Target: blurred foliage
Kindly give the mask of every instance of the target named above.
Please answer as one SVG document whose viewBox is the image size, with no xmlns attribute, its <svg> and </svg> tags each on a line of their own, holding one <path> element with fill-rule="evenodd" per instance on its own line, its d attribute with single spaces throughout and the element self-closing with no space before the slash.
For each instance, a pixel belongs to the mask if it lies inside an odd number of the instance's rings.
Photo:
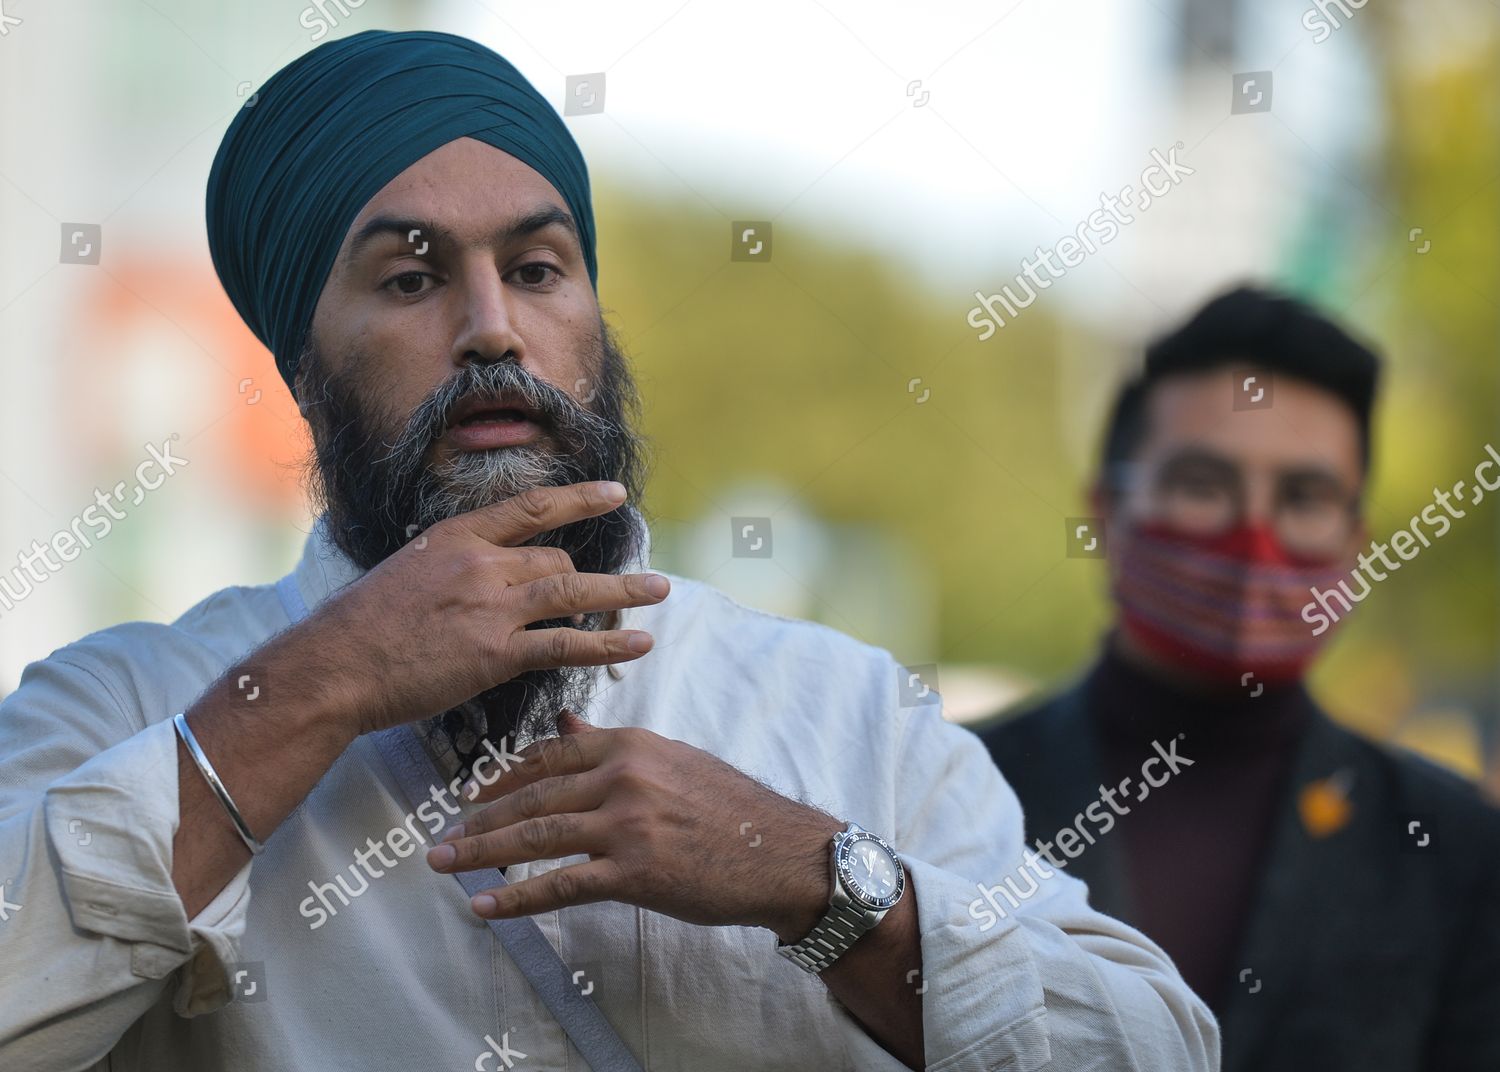
<svg viewBox="0 0 1500 1072">
<path fill-rule="evenodd" d="M 1357 323 L 1368 324 L 1383 344 L 1389 361 L 1379 420 L 1369 522 L 1373 537 L 1383 538 L 1402 526 L 1441 489 L 1472 476 L 1488 442 L 1500 449 L 1495 345 L 1500 338 L 1500 251 L 1494 239 L 1500 232 L 1500 49 L 1493 14 L 1457 49 L 1446 49 L 1435 63 L 1429 37 L 1411 32 L 1416 12 L 1374 11 L 1370 28 L 1387 125 L 1383 167 L 1388 188 L 1376 192 L 1387 241 L 1351 273 L 1347 310 Z M 1496 717 L 1496 651 L 1500 649 L 1495 560 L 1500 544 L 1499 493 L 1466 510 L 1442 541 L 1390 577 L 1358 611 L 1316 680 L 1325 693 L 1368 715 L 1370 729 L 1391 730 L 1414 706 L 1450 704 L 1474 711 L 1493 734 Z M 1415 253 L 1421 241 L 1433 243 L 1427 254 Z"/>
<path fill-rule="evenodd" d="M 992 662 L 1047 678 L 1063 673 L 1093 645 L 1103 615 L 1098 564 L 1063 557 L 1064 518 L 1085 513 L 1078 492 L 1081 477 L 1059 445 L 1060 410 L 1059 327 L 1040 304 L 983 344 L 964 322 L 971 296 L 935 294 L 890 261 L 779 224 L 769 263 L 729 262 L 729 223 L 690 198 L 656 203 L 607 189 L 596 194 L 601 225 L 601 300 L 636 364 L 657 463 L 647 505 L 654 519 L 687 520 L 737 509 L 715 497 L 736 480 L 776 475 L 827 521 L 874 521 L 932 564 L 941 610 L 939 658 L 961 662 Z M 869 577 L 873 589 L 891 585 L 890 578 Z M 817 593 L 837 607 L 837 592 Z"/>
<path fill-rule="evenodd" d="M 930 568 L 940 611 L 937 653 L 894 653 L 901 659 L 993 664 L 1048 686 L 1061 683 L 1092 655 L 1109 615 L 1101 564 L 1063 555 L 1064 519 L 1089 513 L 1083 494 L 1100 429 L 1079 422 L 1097 422 L 1117 374 L 1119 340 L 1093 338 L 1042 302 L 984 343 L 963 321 L 972 295 L 936 289 L 896 261 L 838 240 L 803 222 L 777 221 L 769 263 L 730 262 L 730 223 L 687 190 L 660 199 L 601 183 L 596 190 L 603 303 L 638 371 L 656 463 L 646 505 L 658 524 L 737 512 L 723 497 L 736 481 L 776 476 L 826 521 L 874 523 L 892 533 Z M 1374 340 L 1388 357 L 1368 514 L 1371 537 L 1385 539 L 1431 500 L 1432 491 L 1471 475 L 1487 441 L 1500 445 L 1496 406 L 1500 276 L 1500 52 L 1492 35 L 1436 67 L 1420 64 L 1398 21 L 1367 19 L 1388 122 L 1383 158 L 1368 162 L 1376 178 L 1363 211 L 1311 212 L 1279 278 Z M 1499 494 L 1457 521 L 1444 539 L 1387 580 L 1350 618 L 1314 677 L 1315 688 L 1336 712 L 1370 732 L 1389 737 L 1423 707 L 1452 706 L 1494 722 L 1496 703 L 1496 550 L 1500 545 Z M 890 578 L 871 575 L 866 582 L 879 596 L 897 591 Z M 1417 226 L 1434 246 L 1419 256 L 1407 232 Z M 836 608 L 838 592 L 817 592 Z"/>
</svg>

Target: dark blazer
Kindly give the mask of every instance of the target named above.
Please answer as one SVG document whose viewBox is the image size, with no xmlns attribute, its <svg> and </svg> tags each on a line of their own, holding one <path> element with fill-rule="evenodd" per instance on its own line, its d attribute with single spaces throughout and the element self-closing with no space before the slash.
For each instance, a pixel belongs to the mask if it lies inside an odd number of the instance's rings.
<svg viewBox="0 0 1500 1072">
<path fill-rule="evenodd" d="M 1227 1072 L 1500 1072 L 1500 812 L 1484 803 L 1470 783 L 1412 754 L 1379 746 L 1336 725 L 1319 711 L 1301 741 L 1276 817 L 1236 965 L 1251 974 L 1226 989 L 1219 1014 Z M 1097 745 L 1080 686 L 1023 714 L 977 728 L 996 762 L 1022 802 L 1028 839 L 1049 838 L 1099 796 Z M 1067 872 L 1088 882 L 1091 904 L 1108 914 L 1132 922 L 1119 839 L 1106 835 L 1068 864 Z M 1330 835 L 1315 839 L 1305 830 L 1296 805 L 1300 788 L 1342 770 L 1352 770 L 1349 823 Z"/>
</svg>

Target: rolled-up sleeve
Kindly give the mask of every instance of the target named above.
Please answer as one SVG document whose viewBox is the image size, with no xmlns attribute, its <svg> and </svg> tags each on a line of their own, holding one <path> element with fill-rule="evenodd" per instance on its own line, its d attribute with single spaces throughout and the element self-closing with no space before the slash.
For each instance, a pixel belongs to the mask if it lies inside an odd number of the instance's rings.
<svg viewBox="0 0 1500 1072">
<path fill-rule="evenodd" d="M 0 925 L 0 974 L 7 994 L 0 1004 L 0 1068 L 80 1069 L 102 1059 L 134 1022 L 169 991 L 176 1012 L 189 1016 L 221 1007 L 231 997 L 224 968 L 235 959 L 249 904 L 249 864 L 192 920 L 172 884 L 172 846 L 179 819 L 176 736 L 170 720 L 157 712 L 149 725 L 108 683 L 109 673 L 95 661 L 58 654 L 27 667 L 16 691 L 0 703 L 0 879 L 4 901 Z"/>
<path fill-rule="evenodd" d="M 926 1067 L 935 1072 L 979 1072 L 1052 1068 L 1106 1072 L 1216 1072 L 1220 1061 L 1218 1027 L 1209 1009 L 1184 983 L 1164 952 L 1138 931 L 1089 907 L 1085 884 L 1039 861 L 1028 867 L 1020 804 L 974 733 L 944 720 L 935 704 L 901 709 L 906 723 L 894 758 L 896 795 L 895 845 L 910 873 L 917 902 L 922 958 L 921 993 Z M 862 1070 L 903 1068 L 846 1014 L 840 1018 L 851 1057 Z M 981 887 L 999 888 L 1008 878 L 1013 884 L 995 898 L 1003 911 L 995 912 Z"/>
</svg>

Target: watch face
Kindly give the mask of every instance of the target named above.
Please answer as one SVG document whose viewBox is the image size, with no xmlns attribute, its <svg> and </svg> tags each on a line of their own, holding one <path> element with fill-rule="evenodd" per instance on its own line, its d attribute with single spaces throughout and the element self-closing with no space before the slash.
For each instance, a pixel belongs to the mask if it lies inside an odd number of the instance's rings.
<svg viewBox="0 0 1500 1072">
<path fill-rule="evenodd" d="M 846 842 L 840 855 L 839 870 L 851 892 L 870 907 L 878 909 L 889 908 L 898 900 L 904 885 L 904 875 L 900 863 L 884 843 L 869 833 L 862 833 Z"/>
</svg>

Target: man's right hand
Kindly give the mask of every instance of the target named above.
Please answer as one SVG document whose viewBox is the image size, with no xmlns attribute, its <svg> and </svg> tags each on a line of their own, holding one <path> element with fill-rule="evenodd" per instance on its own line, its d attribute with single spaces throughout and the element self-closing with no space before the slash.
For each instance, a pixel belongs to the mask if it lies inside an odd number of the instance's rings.
<svg viewBox="0 0 1500 1072">
<path fill-rule="evenodd" d="M 327 601 L 295 628 L 308 651 L 319 651 L 333 681 L 323 682 L 339 694 L 338 710 L 349 713 L 353 733 L 364 733 L 435 715 L 531 669 L 609 664 L 637 659 L 651 649 L 653 637 L 639 630 L 586 631 L 573 628 L 526 629 L 533 622 L 658 603 L 669 593 L 669 581 L 659 574 L 579 574 L 566 551 L 520 544 L 564 524 L 607 513 L 623 504 L 626 490 L 614 481 L 555 486 L 536 487 L 502 502 L 438 522 Z"/>
</svg>

